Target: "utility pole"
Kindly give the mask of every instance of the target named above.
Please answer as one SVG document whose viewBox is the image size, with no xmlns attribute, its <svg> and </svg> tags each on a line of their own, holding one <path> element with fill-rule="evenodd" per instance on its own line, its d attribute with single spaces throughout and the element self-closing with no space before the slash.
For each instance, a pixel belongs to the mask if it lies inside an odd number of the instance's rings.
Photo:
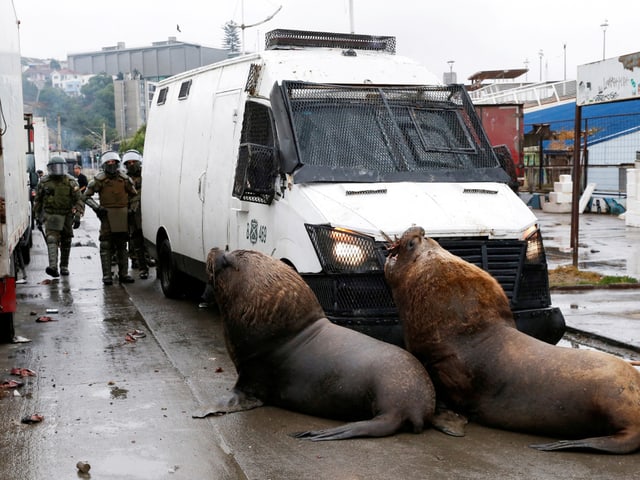
<svg viewBox="0 0 640 480">
<path fill-rule="evenodd" d="M 349 9 L 350 29 L 350 33 L 353 34 L 355 33 L 354 22 L 354 17 L 353 0 L 349 0 Z"/>
<path fill-rule="evenodd" d="M 540 84 L 542 81 L 542 61 L 544 54 L 542 49 L 540 49 L 538 53 L 539 57 L 539 78 Z"/>
<path fill-rule="evenodd" d="M 606 37 L 606 31 L 609 24 L 608 23 L 607 19 L 605 19 L 603 23 L 600 25 L 603 31 L 603 49 L 602 58 L 604 61 L 605 57 Z"/>
<path fill-rule="evenodd" d="M 61 126 L 61 118 L 59 114 L 57 117 L 57 148 L 60 153 L 62 152 L 62 147 Z"/>
</svg>

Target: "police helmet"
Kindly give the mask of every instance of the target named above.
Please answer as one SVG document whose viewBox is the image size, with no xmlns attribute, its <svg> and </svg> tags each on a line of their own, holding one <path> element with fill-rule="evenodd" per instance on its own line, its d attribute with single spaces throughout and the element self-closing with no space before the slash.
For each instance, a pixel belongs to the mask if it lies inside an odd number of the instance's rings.
<svg viewBox="0 0 640 480">
<path fill-rule="evenodd" d="M 103 171 L 109 175 L 115 175 L 118 171 L 121 161 L 120 157 L 117 152 L 113 151 L 108 151 L 103 153 L 100 160 L 100 166 Z M 106 164 L 109 162 L 114 161 L 115 159 L 115 163 Z"/>
<path fill-rule="evenodd" d="M 50 159 L 47 165 L 47 170 L 49 175 L 54 176 L 61 176 L 66 174 L 67 170 L 67 165 L 66 161 L 63 157 L 59 156 L 54 156 L 50 158 Z"/>
<path fill-rule="evenodd" d="M 125 165 L 130 161 L 135 161 L 142 162 L 142 157 L 139 151 L 138 151 L 134 149 L 130 149 L 125 152 L 122 158 L 122 160 Z"/>
<path fill-rule="evenodd" d="M 131 176 L 137 176 L 141 173 L 142 157 L 138 151 L 133 149 L 125 152 L 122 158 L 127 171 L 127 174 Z"/>
</svg>

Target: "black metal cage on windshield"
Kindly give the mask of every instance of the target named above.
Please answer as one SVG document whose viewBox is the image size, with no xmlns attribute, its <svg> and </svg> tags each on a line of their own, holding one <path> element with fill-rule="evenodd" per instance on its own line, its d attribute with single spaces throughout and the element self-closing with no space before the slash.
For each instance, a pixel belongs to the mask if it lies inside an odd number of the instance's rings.
<svg viewBox="0 0 640 480">
<path fill-rule="evenodd" d="M 468 95 L 462 85 L 427 86 L 334 85 L 286 81 L 282 86 L 290 117 L 300 170 L 296 173 L 308 181 L 446 181 L 504 181 L 505 178 Z"/>
</svg>

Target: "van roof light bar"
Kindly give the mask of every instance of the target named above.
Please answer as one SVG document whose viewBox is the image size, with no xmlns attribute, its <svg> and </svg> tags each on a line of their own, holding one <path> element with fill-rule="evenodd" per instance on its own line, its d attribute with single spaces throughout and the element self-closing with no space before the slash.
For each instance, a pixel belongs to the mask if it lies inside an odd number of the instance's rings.
<svg viewBox="0 0 640 480">
<path fill-rule="evenodd" d="M 339 33 L 307 31 L 283 29 L 277 29 L 266 33 L 265 38 L 265 49 L 269 50 L 274 49 L 290 47 L 315 47 L 338 48 L 358 50 L 381 51 L 393 54 L 396 54 L 396 38 L 393 36 L 379 36 Z"/>
</svg>

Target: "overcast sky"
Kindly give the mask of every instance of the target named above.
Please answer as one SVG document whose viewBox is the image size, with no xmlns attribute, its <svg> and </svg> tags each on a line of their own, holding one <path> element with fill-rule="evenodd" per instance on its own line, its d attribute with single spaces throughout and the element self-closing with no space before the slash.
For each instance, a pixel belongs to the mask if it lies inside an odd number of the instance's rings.
<svg viewBox="0 0 640 480">
<path fill-rule="evenodd" d="M 604 43 L 606 58 L 640 51 L 640 43 L 637 26 L 640 10 L 640 3 L 627 0 L 592 1 L 546 0 L 523 1 L 519 0 L 452 1 L 408 0 L 352 0 L 354 33 L 397 36 L 397 54 L 410 57 L 424 64 L 441 79 L 451 60 L 460 83 L 466 83 L 469 76 L 481 70 L 528 68 L 527 81 L 563 80 L 566 62 L 566 79 L 575 79 L 577 65 L 602 60 Z M 223 35 L 222 26 L 229 20 L 249 25 L 261 21 L 282 7 L 272 20 L 262 25 L 244 30 L 246 50 L 263 49 L 265 32 L 277 28 L 346 32 L 350 31 L 349 0 L 8 0 L 13 1 L 21 27 L 22 56 L 65 60 L 68 53 L 93 51 L 122 42 L 128 47 L 140 47 L 175 36 L 179 40 L 211 47 L 221 47 Z M 605 35 L 601 26 L 606 20 L 608 24 Z"/>
</svg>

